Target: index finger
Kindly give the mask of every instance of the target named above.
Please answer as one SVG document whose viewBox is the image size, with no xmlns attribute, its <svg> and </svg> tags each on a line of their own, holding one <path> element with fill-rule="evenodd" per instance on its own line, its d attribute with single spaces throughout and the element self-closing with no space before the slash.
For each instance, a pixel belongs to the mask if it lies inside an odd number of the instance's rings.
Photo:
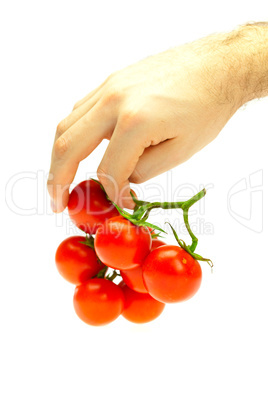
<svg viewBox="0 0 268 402">
<path fill-rule="evenodd" d="M 88 156 L 99 144 L 107 135 L 107 132 L 111 131 L 114 123 L 111 117 L 105 119 L 103 115 L 103 111 L 100 106 L 95 106 L 55 141 L 52 152 L 50 172 L 47 185 L 49 193 L 51 197 L 51 205 L 54 212 L 62 212 L 68 204 L 69 194 L 69 188 L 74 178 L 80 162 Z"/>
</svg>

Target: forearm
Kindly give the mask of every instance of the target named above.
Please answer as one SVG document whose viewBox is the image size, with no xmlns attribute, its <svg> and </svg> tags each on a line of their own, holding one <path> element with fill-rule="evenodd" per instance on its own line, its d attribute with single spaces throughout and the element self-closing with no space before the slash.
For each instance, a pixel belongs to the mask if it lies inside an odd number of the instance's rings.
<svg viewBox="0 0 268 402">
<path fill-rule="evenodd" d="M 231 57 L 233 64 L 233 68 L 236 68 L 236 72 L 235 76 L 237 81 L 235 86 L 237 90 L 237 94 L 242 105 L 243 104 L 255 98 L 260 98 L 268 95 L 268 23 L 262 22 L 264 23 L 248 24 L 243 26 L 232 32 L 227 40 L 232 41 L 232 50 L 233 58 Z"/>
<path fill-rule="evenodd" d="M 231 115 L 241 106 L 245 103 L 253 99 L 263 97 L 268 95 L 268 22 L 257 23 L 240 26 L 236 29 L 230 32 L 213 34 L 196 41 L 174 49 L 174 59 L 178 61 L 177 65 L 181 68 L 185 60 L 185 71 L 189 71 L 189 81 L 194 84 L 192 89 L 200 91 L 205 91 L 209 106 L 230 105 Z M 193 71 L 195 75 L 195 82 L 192 77 Z"/>
</svg>

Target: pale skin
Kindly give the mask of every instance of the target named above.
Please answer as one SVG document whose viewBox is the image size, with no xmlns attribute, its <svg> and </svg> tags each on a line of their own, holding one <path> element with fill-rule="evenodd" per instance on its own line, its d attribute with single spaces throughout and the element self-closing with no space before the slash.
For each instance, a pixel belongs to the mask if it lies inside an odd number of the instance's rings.
<svg viewBox="0 0 268 402">
<path fill-rule="evenodd" d="M 215 139 L 232 115 L 245 103 L 253 99 L 268 95 L 268 22 L 243 25 L 228 33 L 215 34 L 188 44 L 174 48 L 148 58 L 112 74 L 101 85 L 75 104 L 73 111 L 58 125 L 53 146 L 48 186 L 53 212 L 62 212 L 68 203 L 70 185 L 73 181 L 80 162 L 89 156 L 103 139 L 108 139 L 109 143 L 97 170 L 98 178 L 103 185 L 110 199 L 125 208 L 133 208 L 134 204 L 130 196 L 130 183 L 141 183 L 166 171 L 182 163 Z"/>
</svg>

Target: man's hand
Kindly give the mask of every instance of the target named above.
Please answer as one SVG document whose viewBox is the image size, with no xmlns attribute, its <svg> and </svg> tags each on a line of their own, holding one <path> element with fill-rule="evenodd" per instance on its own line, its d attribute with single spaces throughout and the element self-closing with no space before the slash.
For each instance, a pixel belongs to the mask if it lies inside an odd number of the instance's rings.
<svg viewBox="0 0 268 402">
<path fill-rule="evenodd" d="M 255 41 L 255 53 L 258 48 L 256 34 L 251 33 L 263 28 L 267 36 L 267 27 L 247 26 L 239 28 L 231 33 L 213 35 L 195 42 L 178 47 L 150 57 L 111 75 L 103 84 L 76 103 L 71 114 L 58 124 L 53 148 L 48 189 L 53 201 L 53 210 L 60 213 L 67 206 L 69 194 L 69 187 L 75 176 L 80 161 L 87 157 L 100 143 L 104 138 L 109 139 L 109 144 L 97 170 L 98 177 L 110 198 L 122 207 L 133 208 L 133 202 L 130 196 L 129 182 L 141 183 L 182 163 L 214 139 L 237 109 L 248 100 L 259 95 L 254 90 L 253 78 L 249 79 L 250 73 L 245 65 L 249 57 L 248 40 Z"/>
</svg>

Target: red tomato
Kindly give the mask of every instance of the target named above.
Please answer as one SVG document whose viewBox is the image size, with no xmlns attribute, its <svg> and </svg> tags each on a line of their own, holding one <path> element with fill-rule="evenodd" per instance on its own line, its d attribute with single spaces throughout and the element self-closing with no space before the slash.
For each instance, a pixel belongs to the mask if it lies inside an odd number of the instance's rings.
<svg viewBox="0 0 268 402">
<path fill-rule="evenodd" d="M 172 245 L 166 245 L 153 250 L 146 259 L 142 267 L 144 284 L 150 295 L 156 299 L 165 303 L 172 303 L 186 300 L 192 297 L 198 290 L 201 284 L 202 277 L 202 273 L 200 265 L 194 258 L 181 247 Z"/>
<path fill-rule="evenodd" d="M 60 274 L 68 281 L 74 284 L 78 284 L 86 281 L 96 275 L 103 267 L 101 263 L 98 259 L 94 250 L 88 246 L 80 242 L 86 241 L 85 237 L 81 236 L 73 236 L 66 239 L 58 246 L 55 257 L 56 266 Z"/>
<path fill-rule="evenodd" d="M 98 183 L 92 180 L 86 180 L 77 185 L 72 191 L 69 198 L 68 207 L 68 212 L 73 223 L 79 228 L 89 234 L 95 234 L 97 229 L 101 224 L 102 226 L 107 219 L 119 215 L 117 210 L 110 201 L 106 198 L 106 194 Z"/>
<path fill-rule="evenodd" d="M 101 278 L 94 278 L 76 287 L 73 300 L 76 313 L 81 320 L 88 324 L 96 326 L 108 324 L 113 321 L 122 313 L 124 306 L 124 295 L 122 289 L 116 284 L 109 280 Z"/>
<path fill-rule="evenodd" d="M 122 278 L 127 286 L 137 292 L 145 293 L 149 293 L 145 287 L 143 280 L 142 272 L 142 268 L 140 265 L 139 267 L 132 269 L 124 271 L 125 270 L 121 270 L 121 274 Z M 167 244 L 162 241 L 157 239 L 152 239 L 152 244 L 151 251 L 160 246 L 165 245 Z"/>
<path fill-rule="evenodd" d="M 108 266 L 115 269 L 123 269 L 125 270 L 135 268 L 140 266 L 150 251 L 152 241 L 150 233 L 147 227 L 138 226 L 133 224 L 128 220 L 124 218 L 121 215 L 107 220 L 104 226 L 97 229 L 94 243 L 96 252 L 101 261 Z"/>
<path fill-rule="evenodd" d="M 122 316 L 128 320 L 135 323 L 145 323 L 153 320 L 159 316 L 162 312 L 164 310 L 165 304 L 160 302 L 156 300 L 148 294 L 140 293 L 136 292 L 130 288 L 122 281 L 119 285 L 123 291 L 125 299 L 125 303 L 123 313 L 122 311 Z"/>
<path fill-rule="evenodd" d="M 159 239 L 155 238 L 152 239 L 152 244 L 151 251 L 152 251 L 157 248 L 163 245 L 165 245 L 167 244 Z"/>
<path fill-rule="evenodd" d="M 143 282 L 142 269 L 140 265 L 139 267 L 127 270 L 126 271 L 122 270 L 120 272 L 122 278 L 128 287 L 136 291 L 137 292 L 144 293 L 148 293 L 148 292 Z"/>
</svg>

